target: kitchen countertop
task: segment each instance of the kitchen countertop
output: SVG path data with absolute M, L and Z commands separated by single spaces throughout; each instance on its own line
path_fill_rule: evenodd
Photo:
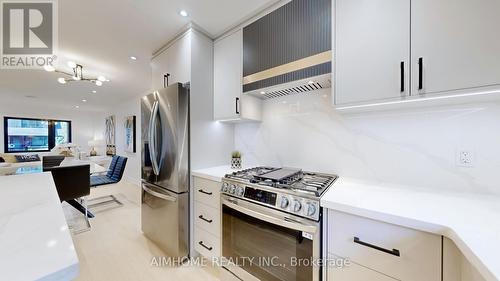
M 322 196 L 321 206 L 327 208 L 407 227 L 440 235 L 450 238 L 457 246 L 476 269 L 488 280 L 500 280 L 500 196 L 465 193 L 440 192 L 416 188 L 394 185 L 374 184 L 355 179 L 339 178 L 335 184 Z
M 67 225 L 51 173 L 21 175 L 0 177 L 0 265 L 1 279 L 10 281 L 33 280 L 72 280 L 78 276 L 79 268 L 79 263 L 70 232 Z
M 194 176 L 214 181 L 221 182 L 225 175 L 237 171 L 241 170 L 247 168 L 245 167 L 241 168 L 243 169 L 231 169 L 230 165 L 226 165 L 224 166 L 220 166 L 203 169 L 195 170 L 192 171 L 192 176 Z

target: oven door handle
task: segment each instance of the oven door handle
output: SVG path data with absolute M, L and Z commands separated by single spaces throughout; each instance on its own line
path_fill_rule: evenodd
M 223 199 L 222 203 L 228 207 L 242 213 L 263 221 L 269 222 L 273 224 L 299 231 L 307 232 L 313 234 L 317 232 L 317 227 L 303 224 L 298 222 L 293 222 L 296 220 L 290 219 L 285 217 L 284 219 L 265 214 L 251 209 L 240 206 L 228 200 Z

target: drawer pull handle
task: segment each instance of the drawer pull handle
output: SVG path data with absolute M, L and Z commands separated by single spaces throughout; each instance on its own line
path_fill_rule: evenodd
M 204 218 L 203 215 L 200 215 L 199 218 L 200 219 L 208 223 L 212 223 L 213 221 L 214 220 Z
M 395 256 L 400 257 L 400 251 L 396 249 L 390 250 L 374 245 L 360 240 L 358 237 L 354 237 L 354 243 L 358 244 L 384 252 Z
M 214 193 L 210 192 L 207 192 L 202 189 L 199 189 L 198 191 L 204 194 L 208 195 L 212 195 Z
M 213 247 L 209 247 L 204 244 L 203 241 L 200 241 L 197 243 L 209 251 L 212 251 Z

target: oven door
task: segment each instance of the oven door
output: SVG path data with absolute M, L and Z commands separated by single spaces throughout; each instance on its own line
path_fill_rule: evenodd
M 255 280 L 272 281 L 276 280 L 291 281 L 319 281 L 321 268 L 317 263 L 320 257 L 320 223 L 291 215 L 244 200 L 222 195 L 221 199 L 223 217 L 222 244 L 223 268 L 232 274 L 223 274 L 223 276 L 233 276 L 232 280 Z

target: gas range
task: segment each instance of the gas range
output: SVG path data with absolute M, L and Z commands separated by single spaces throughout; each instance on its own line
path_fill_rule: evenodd
M 337 179 L 337 175 L 310 172 L 306 172 L 299 169 L 287 168 L 261 167 L 256 167 L 239 171 L 226 175 L 222 182 L 221 192 L 228 195 L 249 201 L 301 217 L 317 221 L 319 221 L 320 215 L 320 199 L 322 195 Z

